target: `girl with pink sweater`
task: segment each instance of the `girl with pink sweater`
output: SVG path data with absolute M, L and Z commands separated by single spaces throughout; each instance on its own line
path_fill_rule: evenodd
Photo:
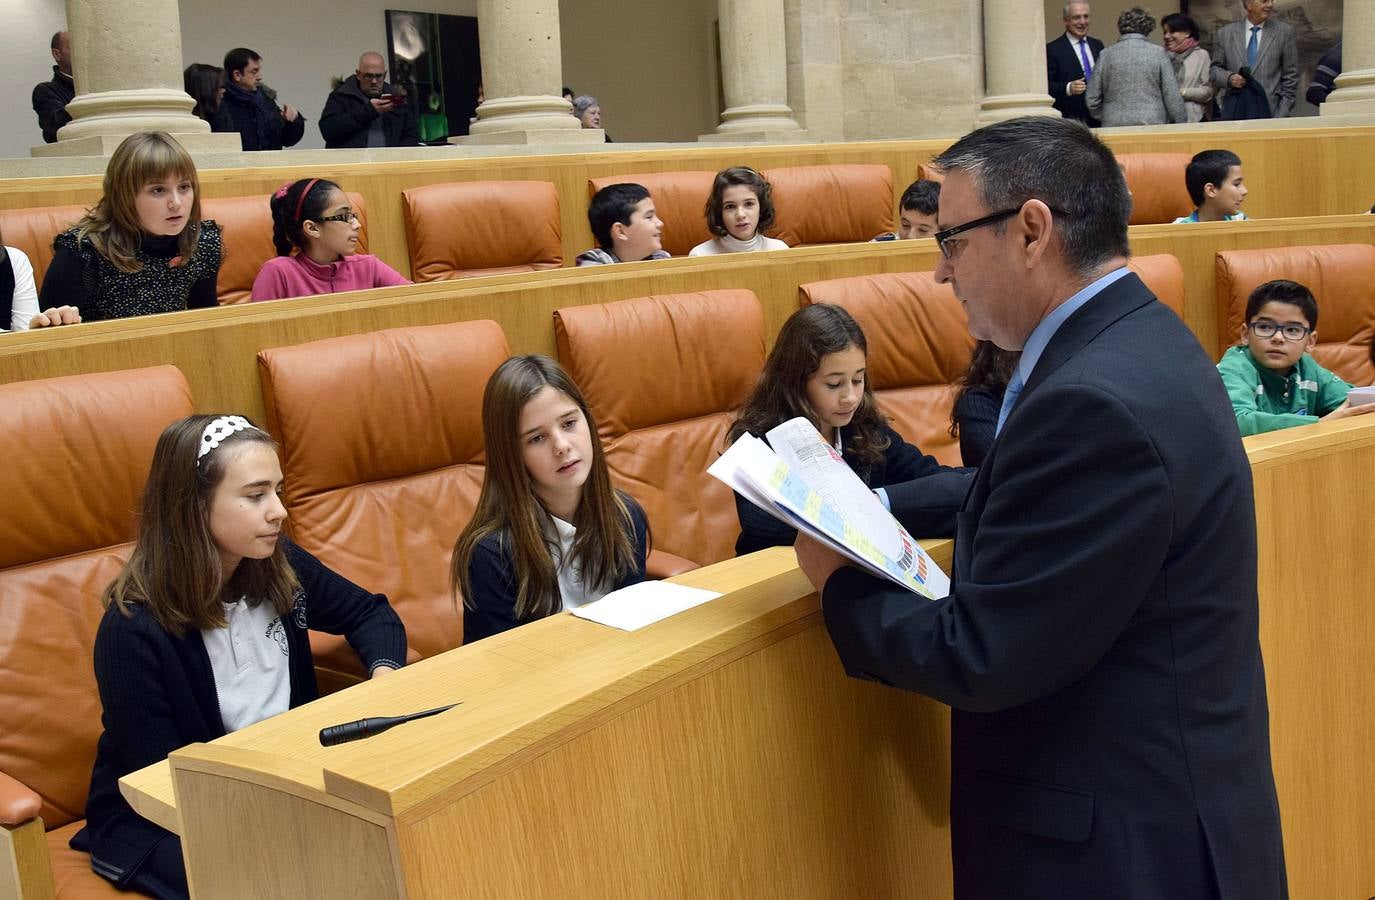
M 311 178 L 298 180 L 279 189 L 270 200 L 273 219 L 273 240 L 279 255 L 262 266 L 254 282 L 251 295 L 253 301 L 280 299 L 407 284 L 412 283 L 375 256 L 356 253 L 360 229 L 359 217 L 351 207 L 347 195 L 332 181 Z

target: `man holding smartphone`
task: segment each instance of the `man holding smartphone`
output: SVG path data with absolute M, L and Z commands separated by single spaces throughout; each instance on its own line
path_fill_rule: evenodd
M 355 74 L 346 79 L 328 98 L 320 118 L 319 126 L 327 148 L 352 148 L 414 146 L 419 144 L 416 115 L 406 96 L 385 81 L 386 65 L 381 54 L 369 51 L 360 57 Z

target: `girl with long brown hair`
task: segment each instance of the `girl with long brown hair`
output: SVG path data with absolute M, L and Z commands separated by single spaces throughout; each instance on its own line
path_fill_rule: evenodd
M 509 358 L 495 371 L 484 391 L 482 415 L 487 469 L 474 517 L 455 542 L 450 581 L 465 603 L 464 638 L 465 644 L 563 610 L 595 601 L 611 591 L 644 580 L 649 540 L 648 520 L 636 500 L 613 488 L 593 418 L 577 386 L 556 362 L 544 356 L 532 355 Z
M 171 424 L 159 438 L 143 497 L 137 543 L 126 566 L 103 594 L 107 608 L 96 635 L 93 663 L 104 712 L 83 829 L 72 838 L 72 848 L 90 852 L 93 869 L 122 888 L 161 897 L 186 897 L 187 886 L 179 839 L 135 813 L 118 791 L 119 778 L 166 758 L 169 753 L 192 742 L 206 742 L 318 697 L 307 628 L 345 635 L 372 676 L 401 667 L 407 654 L 404 627 L 385 599 L 357 587 L 290 542 L 282 531 L 287 515 L 278 495 L 283 478 L 273 439 L 240 416 L 195 415 Z
M 105 172 L 102 197 L 76 225 L 55 237 L 53 260 L 45 274 L 39 298 L 42 309 L 74 304 L 85 322 L 217 306 L 216 281 L 222 257 L 220 228 L 212 221 L 202 221 L 198 178 L 194 161 L 181 145 L 164 132 L 130 134 L 115 150 Z
M 969 486 L 969 472 L 944 466 L 909 443 L 889 426 L 867 380 L 867 341 L 859 325 L 842 306 L 815 304 L 797 310 L 783 325 L 753 392 L 745 401 L 727 436 L 728 444 L 747 432 L 764 440 L 767 431 L 795 417 L 806 417 L 867 485 L 874 489 L 906 529 L 920 537 L 953 534 L 954 518 Z M 741 533 L 736 544 L 737 555 L 794 543 L 796 531 L 736 494 Z

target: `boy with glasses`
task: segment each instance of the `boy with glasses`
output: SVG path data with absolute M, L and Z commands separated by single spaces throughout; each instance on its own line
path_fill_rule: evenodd
M 1231 400 L 1241 434 L 1245 436 L 1373 411 L 1375 404 L 1353 407 L 1346 401 L 1351 385 L 1318 364 L 1309 353 L 1316 342 L 1317 304 L 1311 292 L 1301 284 L 1283 279 L 1270 281 L 1257 287 L 1248 299 L 1240 346 L 1229 349 L 1217 366 Z

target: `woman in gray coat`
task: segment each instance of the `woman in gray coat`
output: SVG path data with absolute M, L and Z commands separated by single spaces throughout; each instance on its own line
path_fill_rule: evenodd
M 1087 88 L 1086 101 L 1090 114 L 1100 119 L 1103 126 L 1152 125 L 1185 122 L 1187 115 L 1171 61 L 1165 50 L 1147 41 L 1146 36 L 1156 28 L 1156 21 L 1150 11 L 1141 7 L 1131 7 L 1118 16 L 1119 41 L 1102 52 Z

